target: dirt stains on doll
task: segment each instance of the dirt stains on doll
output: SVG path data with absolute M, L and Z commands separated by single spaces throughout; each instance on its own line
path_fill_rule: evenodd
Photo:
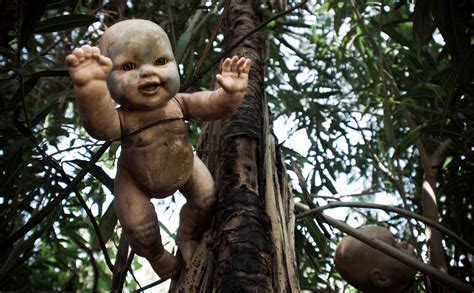
M 233 112 L 240 104 L 244 96 L 247 85 L 250 60 L 245 58 L 228 58 L 223 62 L 222 71 L 216 78 L 221 87 L 214 91 L 205 91 L 189 94 L 179 93 L 179 76 L 177 66 L 168 37 L 158 25 L 145 20 L 128 20 L 117 23 L 106 30 L 99 43 L 99 48 L 86 45 L 73 51 L 65 60 L 74 83 L 74 92 L 84 126 L 91 136 L 105 140 L 121 140 L 122 149 L 115 179 L 115 208 L 122 227 L 130 239 L 131 245 L 137 254 L 146 257 L 160 277 L 174 276 L 179 270 L 179 264 L 176 258 L 164 249 L 161 241 L 158 219 L 150 199 L 167 197 L 179 189 L 187 200 L 180 213 L 180 221 L 176 241 L 185 262 L 189 264 L 200 236 L 212 219 L 216 198 L 214 182 L 207 168 L 193 153 L 184 121 L 188 119 L 213 120 L 222 118 Z M 157 125 L 137 132 L 145 126 L 153 123 Z M 121 106 L 116 109 L 113 101 Z
M 352 237 L 347 234 L 339 243 L 336 249 L 334 259 L 337 270 L 346 281 L 358 289 L 367 292 L 386 292 L 390 293 L 409 292 L 416 272 L 414 269 Z M 373 239 L 376 239 L 396 248 L 403 253 L 415 257 L 414 248 L 405 242 L 397 243 L 394 237 L 389 230 L 383 227 L 373 226 L 359 228 L 358 230 Z

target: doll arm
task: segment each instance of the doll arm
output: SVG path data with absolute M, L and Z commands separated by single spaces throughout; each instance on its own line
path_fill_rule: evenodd
M 222 73 L 217 75 L 216 78 L 221 87 L 213 91 L 204 91 L 187 94 L 178 94 L 177 98 L 183 109 L 185 119 L 215 120 L 223 118 L 231 114 L 241 103 L 244 97 L 248 82 L 248 76 L 251 63 L 250 59 L 234 57 L 232 59 L 227 57 L 222 66 Z
M 118 140 L 121 136 L 121 129 L 119 116 L 107 87 L 106 80 L 112 68 L 112 61 L 108 58 L 100 54 L 99 48 L 86 45 L 77 49 L 66 57 L 66 63 L 71 77 L 74 83 L 74 91 L 81 119 L 84 126 L 87 131 L 92 137 L 102 140 Z

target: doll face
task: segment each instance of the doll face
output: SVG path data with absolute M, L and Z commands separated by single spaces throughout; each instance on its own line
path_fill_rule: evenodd
M 147 21 L 131 20 L 118 23 L 108 29 L 101 40 L 101 51 L 113 61 L 113 69 L 107 81 L 108 87 L 113 99 L 123 107 L 134 109 L 153 109 L 161 106 L 174 96 L 178 91 L 180 81 L 176 63 L 169 40 L 165 32 L 155 24 Z
M 348 282 L 359 289 L 369 292 L 380 292 L 381 288 L 384 288 L 384 292 L 402 292 L 403 290 L 414 277 L 416 271 L 410 267 L 350 236 L 345 236 L 338 245 L 335 256 L 335 264 L 342 277 Z M 365 227 L 358 230 L 374 239 L 377 239 L 397 249 L 403 253 L 410 256 L 415 257 L 414 247 L 404 242 L 397 243 L 394 237 L 388 229 L 380 227 Z

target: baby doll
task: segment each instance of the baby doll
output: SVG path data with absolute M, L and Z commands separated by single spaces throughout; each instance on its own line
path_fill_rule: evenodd
M 222 65 L 222 73 L 215 76 L 221 88 L 213 91 L 204 91 L 187 94 L 178 92 L 180 81 L 177 65 L 168 37 L 162 28 L 150 21 L 136 19 L 118 22 L 106 30 L 100 40 L 98 47 L 82 46 L 66 57 L 66 63 L 74 84 L 74 91 L 81 119 L 85 128 L 92 137 L 103 140 L 121 140 L 121 153 L 118 163 L 114 189 L 116 213 L 134 251 L 148 260 L 157 274 L 163 278 L 176 275 L 180 267 L 178 260 L 162 246 L 158 219 L 150 199 L 168 197 L 178 190 L 184 195 L 187 201 L 180 212 L 180 222 L 176 238 L 176 242 L 181 252 L 185 263 L 189 264 L 202 233 L 211 222 L 216 199 L 216 192 L 212 176 L 200 159 L 195 156 L 187 136 L 184 119 L 215 120 L 229 115 L 241 104 L 247 87 L 250 59 L 235 57 L 225 59 Z M 114 101 L 120 106 L 116 107 Z
M 348 235 L 341 240 L 336 249 L 334 259 L 337 270 L 346 281 L 358 289 L 367 292 L 391 292 L 395 293 L 406 292 L 410 289 L 416 271 L 410 267 L 379 251 Z M 372 226 L 358 229 L 363 233 L 370 237 L 384 242 L 398 249 L 402 252 L 411 256 L 415 256 L 413 247 L 404 242 L 396 243 L 394 237 L 389 230 L 383 227 Z

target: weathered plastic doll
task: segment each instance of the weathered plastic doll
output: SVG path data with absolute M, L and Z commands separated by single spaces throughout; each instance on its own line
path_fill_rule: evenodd
M 358 289 L 367 292 L 391 292 L 396 293 L 409 292 L 416 271 L 410 267 L 379 251 L 348 235 L 341 240 L 336 249 L 334 259 L 337 270 L 346 281 Z M 359 231 L 374 239 L 382 241 L 398 249 L 402 252 L 410 256 L 415 256 L 414 249 L 412 246 L 404 242 L 396 243 L 394 237 L 389 230 L 383 227 L 374 226 L 359 228 Z
M 184 119 L 215 120 L 229 115 L 241 104 L 247 87 L 250 59 L 235 57 L 226 59 L 222 65 L 222 73 L 215 76 L 221 88 L 213 91 L 203 91 L 190 94 L 178 93 L 180 82 L 177 66 L 168 37 L 161 27 L 152 22 L 144 20 L 127 20 L 115 24 L 105 31 L 99 42 L 99 47 L 83 46 L 66 57 L 66 63 L 74 84 L 74 91 L 83 125 L 92 137 L 103 140 L 121 140 L 121 152 L 115 180 L 115 209 L 122 227 L 126 233 L 135 252 L 148 260 L 157 274 L 163 278 L 175 275 L 180 269 L 179 261 L 162 246 L 158 219 L 150 199 L 168 197 L 178 190 L 186 197 L 187 202 L 181 209 L 176 241 L 185 262 L 189 264 L 201 235 L 212 219 L 216 198 L 214 181 L 208 170 L 199 158 L 195 156 L 187 136 Z M 121 106 L 116 107 L 114 101 Z

